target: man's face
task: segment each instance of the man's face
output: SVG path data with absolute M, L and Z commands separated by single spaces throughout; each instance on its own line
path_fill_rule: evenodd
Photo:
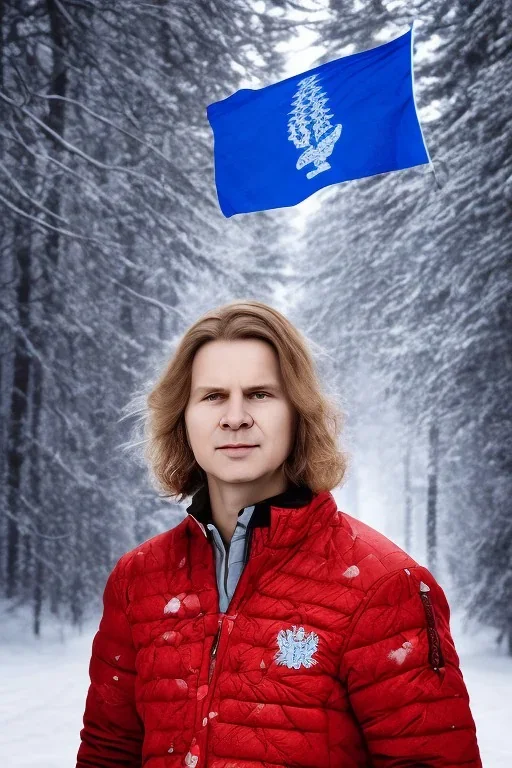
M 284 391 L 277 354 L 270 344 L 256 339 L 244 339 L 233 341 L 214 341 L 205 343 L 195 355 L 192 368 L 191 390 L 185 413 L 185 421 L 188 438 L 197 463 L 209 475 L 224 483 L 254 482 L 263 477 L 269 478 L 285 461 L 292 450 L 295 430 L 295 411 Z M 232 443 L 243 443 L 255 446 L 247 450 L 226 450 L 221 447 Z

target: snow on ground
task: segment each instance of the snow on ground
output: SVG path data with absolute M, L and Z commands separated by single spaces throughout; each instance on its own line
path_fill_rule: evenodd
M 57 624 L 43 625 L 43 636 L 39 641 L 24 629 L 28 624 L 26 614 L 9 615 L 4 606 L 0 605 L 0 767 L 5 768 L 74 768 L 75 764 L 86 694 L 89 682 L 88 669 L 92 641 L 99 619 L 88 622 L 81 634 Z M 497 649 L 494 641 L 495 633 L 489 630 L 463 631 L 459 617 L 454 611 L 452 619 L 452 631 L 461 662 L 461 667 L 470 696 L 484 768 L 512 768 L 512 658 L 506 656 L 504 649 Z

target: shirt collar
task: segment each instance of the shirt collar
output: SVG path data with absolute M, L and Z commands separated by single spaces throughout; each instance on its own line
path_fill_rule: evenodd
M 247 529 L 250 520 L 255 509 L 255 505 L 251 505 L 246 507 L 238 513 L 237 528 Z M 217 527 L 212 521 L 206 523 L 206 527 L 211 530 Z
M 314 495 L 312 490 L 307 486 L 294 484 L 290 482 L 286 490 L 276 495 L 260 501 L 255 504 L 242 508 L 238 513 L 238 518 L 242 515 L 246 518 L 244 512 L 254 507 L 252 513 L 246 513 L 249 518 L 248 527 L 268 527 L 270 523 L 270 510 L 271 506 L 283 508 L 297 508 L 305 506 L 310 503 Z M 213 521 L 207 484 L 203 484 L 193 495 L 191 504 L 187 508 L 187 513 L 205 526 Z

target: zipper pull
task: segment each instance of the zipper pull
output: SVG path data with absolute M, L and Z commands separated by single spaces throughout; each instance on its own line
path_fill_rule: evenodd
M 434 672 L 439 675 L 440 673 L 440 668 L 445 666 L 445 663 L 442 651 L 440 638 L 437 626 L 434 612 L 431 600 L 429 595 L 430 589 L 424 582 L 420 582 L 420 598 L 423 604 L 426 617 L 427 629 L 427 634 L 429 649 L 429 662 Z
M 208 683 L 210 683 L 213 673 L 215 665 L 217 651 L 220 639 L 221 631 L 222 627 L 223 619 L 219 619 L 219 625 L 212 649 L 211 653 L 209 671 Z

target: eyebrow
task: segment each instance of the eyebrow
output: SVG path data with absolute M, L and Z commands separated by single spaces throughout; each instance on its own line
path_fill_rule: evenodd
M 244 390 L 245 393 L 262 390 L 270 390 L 276 392 L 280 391 L 280 386 L 277 384 L 273 384 L 269 383 L 249 387 Z M 193 394 L 197 395 L 208 392 L 223 393 L 229 391 L 221 387 L 209 386 L 201 386 L 195 388 Z

